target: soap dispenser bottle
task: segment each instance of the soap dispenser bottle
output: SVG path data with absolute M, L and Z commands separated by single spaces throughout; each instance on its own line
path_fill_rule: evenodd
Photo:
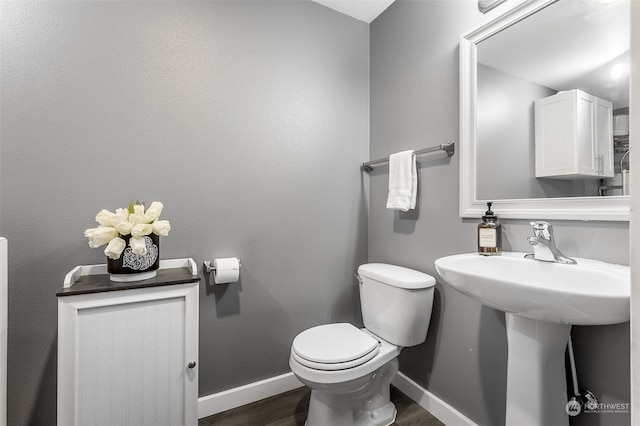
M 482 222 L 478 225 L 478 239 L 478 253 L 484 255 L 497 255 L 501 254 L 502 248 L 502 244 L 501 225 L 498 221 L 497 217 L 491 209 L 492 202 L 488 202 L 487 205 L 488 209 L 482 218 Z

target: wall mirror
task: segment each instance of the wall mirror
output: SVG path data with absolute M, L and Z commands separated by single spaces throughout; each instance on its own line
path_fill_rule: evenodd
M 629 0 L 526 0 L 517 3 L 492 20 L 462 35 L 460 41 L 460 144 L 460 217 L 479 217 L 486 209 L 486 201 L 494 201 L 494 210 L 503 218 L 629 221 L 629 199 L 627 190 L 629 137 L 623 126 L 628 123 L 629 89 L 630 9 Z M 569 92 L 574 88 L 611 103 L 609 135 L 613 168 L 611 178 L 561 178 L 535 177 L 535 125 L 534 102 L 560 92 Z

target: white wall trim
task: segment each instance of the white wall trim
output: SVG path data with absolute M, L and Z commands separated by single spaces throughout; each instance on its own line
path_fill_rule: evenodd
M 286 392 L 304 386 L 291 372 L 282 375 L 249 384 L 199 398 L 198 401 L 198 419 L 206 417 L 244 405 Z
M 304 386 L 291 372 L 285 374 L 224 391 L 198 398 L 198 415 L 199 419 L 286 392 Z M 425 389 L 401 372 L 392 381 L 393 385 L 427 411 L 449 426 L 478 426 L 476 424 L 450 405 Z
M 631 424 L 636 425 L 640 424 L 640 291 L 640 264 L 636 261 L 640 252 L 640 156 L 636 155 L 638 151 L 638 146 L 634 144 L 633 153 L 630 157 L 630 169 L 636 170 L 631 175 L 631 206 L 630 244 L 631 286 L 631 403 Z M 630 135 L 636 140 L 640 134 L 640 46 L 638 42 L 640 35 L 640 1 L 631 1 L 631 59 L 630 120 Z
M 448 426 L 476 426 L 478 425 L 461 413 L 455 408 L 425 389 L 400 371 L 392 381 L 393 385 L 423 408 L 436 417 L 442 422 Z
M 0 237 L 0 426 L 7 426 L 7 350 L 8 328 L 8 242 L 6 238 Z

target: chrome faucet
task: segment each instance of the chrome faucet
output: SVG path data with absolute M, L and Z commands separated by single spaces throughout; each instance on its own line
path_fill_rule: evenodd
M 548 222 L 542 221 L 536 221 L 534 222 L 530 222 L 534 232 L 534 236 L 529 237 L 528 240 L 529 244 L 533 247 L 534 253 L 525 255 L 525 258 L 532 258 L 537 260 L 568 264 L 576 264 L 577 262 L 573 259 L 562 254 L 556 246 L 553 234 L 553 228 Z

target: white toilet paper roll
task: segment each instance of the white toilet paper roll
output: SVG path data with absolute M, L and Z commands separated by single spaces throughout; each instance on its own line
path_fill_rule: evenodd
M 239 278 L 240 266 L 239 259 L 234 257 L 232 258 L 226 258 L 214 259 L 214 284 L 220 284 L 237 282 Z

